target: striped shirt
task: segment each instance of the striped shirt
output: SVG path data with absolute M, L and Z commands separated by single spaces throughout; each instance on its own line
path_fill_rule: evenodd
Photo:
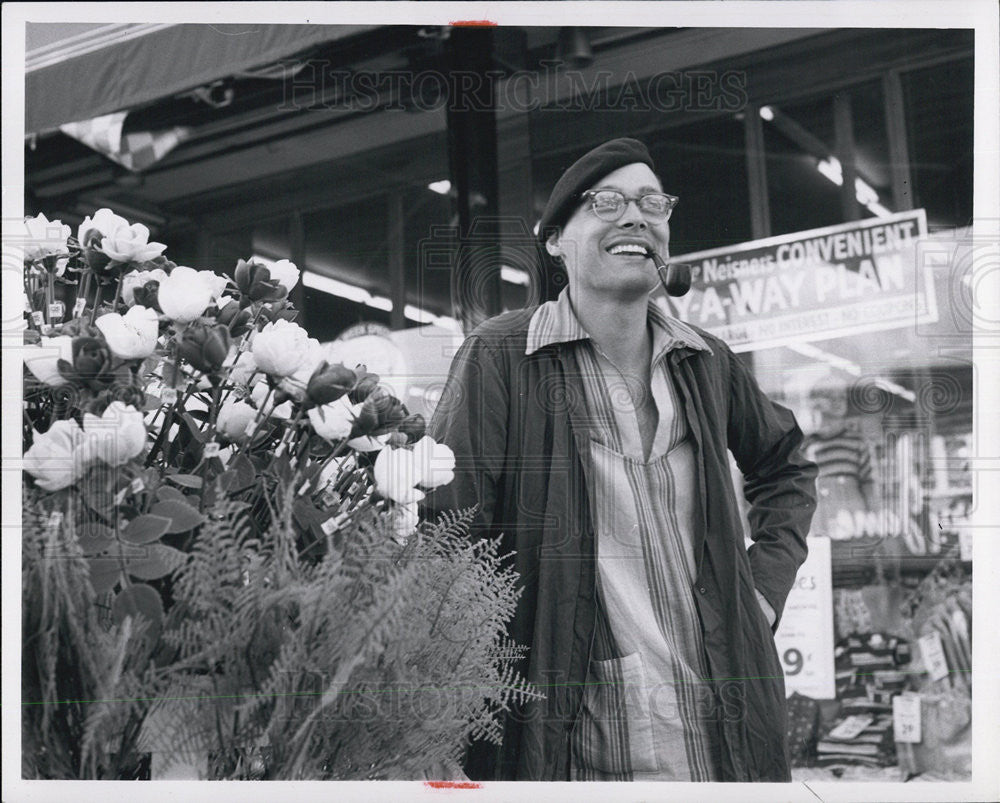
M 710 349 L 697 332 L 665 314 L 651 299 L 647 311 L 653 342 L 650 388 L 629 390 L 628 381 L 598 349 L 578 321 L 565 289 L 557 300 L 540 306 L 529 324 L 527 353 L 553 343 L 574 343 L 572 352 L 584 389 L 590 432 L 590 464 L 587 481 L 597 544 L 598 611 L 593 650 L 581 713 L 571 732 L 571 778 L 578 780 L 713 780 L 719 776 L 714 699 L 704 655 L 701 630 L 692 590 L 696 569 L 692 543 L 695 509 L 695 454 L 678 393 L 665 359 L 672 348 Z M 648 461 L 644 455 L 633 399 L 638 391 L 651 393 L 658 412 L 657 427 Z

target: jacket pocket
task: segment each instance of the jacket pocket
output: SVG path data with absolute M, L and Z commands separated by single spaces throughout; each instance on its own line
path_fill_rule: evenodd
M 574 763 L 581 767 L 609 774 L 628 774 L 635 771 L 656 771 L 657 767 L 649 700 L 649 693 L 642 658 L 638 652 L 620 658 L 591 662 L 579 717 L 573 728 L 571 737 Z

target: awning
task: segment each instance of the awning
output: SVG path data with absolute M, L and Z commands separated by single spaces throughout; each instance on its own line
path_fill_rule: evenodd
M 220 25 L 198 24 L 160 24 L 110 25 L 97 36 L 90 36 L 86 42 L 74 42 L 72 47 L 61 47 L 58 42 L 28 54 L 25 78 L 26 100 L 25 133 L 42 133 L 67 123 L 90 119 L 111 112 L 128 109 L 195 88 L 226 76 L 265 66 L 324 42 L 339 40 L 371 29 L 376 26 L 249 24 Z

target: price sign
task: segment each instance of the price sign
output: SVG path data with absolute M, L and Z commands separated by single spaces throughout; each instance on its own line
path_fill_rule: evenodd
M 795 692 L 818 699 L 831 699 L 835 697 L 833 609 L 831 554 L 831 541 L 827 538 L 809 537 L 808 542 L 808 557 L 800 568 L 794 585 L 787 599 L 782 618 L 775 636 L 775 640 L 785 677 L 786 694 Z
M 65 311 L 65 304 L 61 301 L 56 301 L 48 305 L 48 311 L 50 320 L 55 321 L 60 321 L 64 317 Z
M 33 321 L 36 326 L 41 327 L 44 323 L 44 314 L 40 310 L 36 310 L 31 313 L 31 317 Z
M 870 715 L 853 715 L 848 717 L 829 732 L 828 737 L 837 740 L 852 740 L 863 732 L 874 721 L 874 717 Z
M 210 441 L 204 444 L 204 457 L 209 458 L 218 457 L 221 447 L 219 443 L 215 441 Z
M 921 725 L 921 696 L 914 694 L 904 693 L 893 697 L 893 722 L 894 738 L 896 742 L 911 743 L 918 743 L 922 742 Z
M 940 680 L 948 676 L 949 670 L 940 634 L 935 631 L 930 634 L 920 637 L 918 642 L 925 667 L 933 681 Z
M 82 297 L 76 300 L 73 307 L 73 317 L 79 317 L 86 307 L 86 299 Z

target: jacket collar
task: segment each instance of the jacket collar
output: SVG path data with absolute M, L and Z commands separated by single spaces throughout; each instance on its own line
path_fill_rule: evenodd
M 540 305 L 531 317 L 528 328 L 525 355 L 529 355 L 546 346 L 590 339 L 589 335 L 577 318 L 566 287 L 562 290 L 557 299 Z M 711 355 L 712 351 L 696 330 L 666 313 L 651 296 L 648 303 L 648 320 L 653 330 L 653 363 L 657 362 L 662 356 L 673 349 L 686 348 L 697 351 L 704 351 Z

